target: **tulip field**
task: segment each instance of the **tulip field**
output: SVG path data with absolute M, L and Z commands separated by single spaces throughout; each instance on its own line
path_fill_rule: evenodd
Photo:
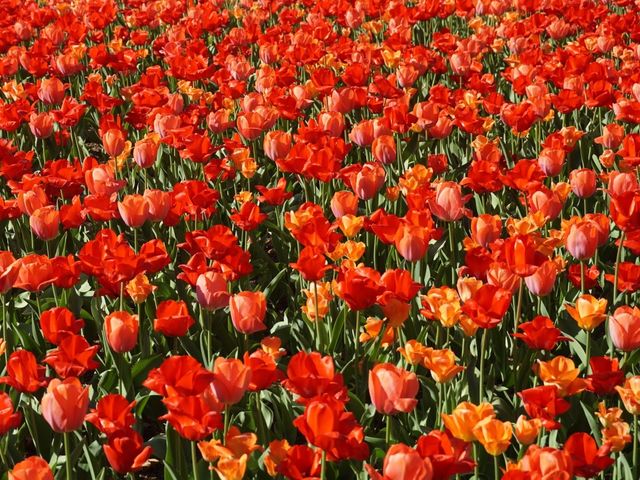
M 640 140 L 640 0 L 0 0 L 0 480 L 268 480 L 505 480 L 640 480 Z

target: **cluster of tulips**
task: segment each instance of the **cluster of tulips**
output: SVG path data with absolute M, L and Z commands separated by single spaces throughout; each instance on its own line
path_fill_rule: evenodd
M 640 8 L 639 0 L 316 0 L 1 0 L 0 5 L 0 457 L 0 480 L 218 479 L 359 480 L 568 480 L 575 478 L 640 479 L 640 308 L 635 305 L 640 287 Z

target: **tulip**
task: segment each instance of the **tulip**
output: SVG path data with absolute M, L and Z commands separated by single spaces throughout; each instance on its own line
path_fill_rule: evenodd
M 157 288 L 156 286 L 151 284 L 147 276 L 143 273 L 139 273 L 131 280 L 126 284 L 125 290 L 131 299 L 137 304 L 143 303 L 150 294 L 154 292 Z
M 157 305 L 156 318 L 154 321 L 154 330 L 166 336 L 173 337 L 180 337 L 186 335 L 187 331 L 195 324 L 195 320 L 190 316 L 186 303 L 183 301 L 166 300 Z
M 132 315 L 125 311 L 119 311 L 111 313 L 105 317 L 105 329 L 108 343 L 113 352 L 122 353 L 130 351 L 136 346 L 138 336 L 139 322 L 137 315 Z
M 47 461 L 40 457 L 36 456 L 31 456 L 16 464 L 12 470 L 8 472 L 8 480 L 54 480 L 54 475 Z
M 590 295 L 582 295 L 575 301 L 575 306 L 565 305 L 565 308 L 571 317 L 577 322 L 579 327 L 586 330 L 591 331 L 603 322 L 606 318 L 607 299 L 597 299 Z
M 383 363 L 375 366 L 369 373 L 368 387 L 370 397 L 377 411 L 386 415 L 393 415 L 400 412 L 407 413 L 412 411 L 415 407 L 417 403 L 416 396 L 419 389 L 419 383 L 417 377 L 413 372 L 409 372 L 389 363 Z
M 42 79 L 37 93 L 39 99 L 45 104 L 52 105 L 60 104 L 64 98 L 65 94 L 65 88 L 63 83 L 57 77 L 53 77 L 46 79 Z
M 344 116 L 340 112 L 334 111 L 320 113 L 317 118 L 318 124 L 321 128 L 331 136 L 336 137 L 342 136 L 345 127 Z
M 105 151 L 109 157 L 117 157 L 124 151 L 125 147 L 126 138 L 124 132 L 117 128 L 113 128 L 106 131 L 103 136 L 102 139 L 103 146 Z
M 133 194 L 125 195 L 122 201 L 117 203 L 119 214 L 126 225 L 132 228 L 137 228 L 142 226 L 149 216 L 149 205 L 146 199 L 143 195 Z
M 533 275 L 524 278 L 525 283 L 532 294 L 542 297 L 548 295 L 553 289 L 555 281 L 557 276 L 558 270 L 557 266 L 554 261 L 548 260 L 539 267 Z
M 416 262 L 425 257 L 429 244 L 431 238 L 429 230 L 420 226 L 404 223 L 399 226 L 394 239 L 394 244 L 399 254 L 406 260 L 410 262 Z
M 50 382 L 46 392 L 43 396 L 41 402 L 41 410 L 44 418 L 54 431 L 61 433 L 71 432 L 79 429 L 82 425 L 89 406 L 89 391 L 87 387 L 83 387 L 78 378 L 71 377 L 61 381 L 58 379 L 54 379 Z
M 487 249 L 489 245 L 500 237 L 502 229 L 502 223 L 499 215 L 482 214 L 481 216 L 475 217 L 471 220 L 471 237 L 476 243 Z
M 503 422 L 494 418 L 485 418 L 473 427 L 473 433 L 475 437 L 483 446 L 488 453 L 493 456 L 498 456 L 505 452 L 510 445 L 512 434 L 512 426 L 510 422 Z
M 35 112 L 30 115 L 29 120 L 29 126 L 31 131 L 34 136 L 41 139 L 48 138 L 53 132 L 54 124 L 54 120 L 52 116 L 48 112 L 39 113 L 35 113 Z
M 359 198 L 363 200 L 368 200 L 375 197 L 383 185 L 384 184 L 386 175 L 383 167 L 379 164 L 367 163 L 362 168 L 357 174 L 353 185 L 354 191 Z
M 0 295 L 4 295 L 12 288 L 17 279 L 20 269 L 20 261 L 16 259 L 10 251 L 0 251 Z
M 617 386 L 615 388 L 619 395 L 627 411 L 634 416 L 640 415 L 640 376 L 634 376 L 626 379 L 625 383 L 623 387 Z
M 196 282 L 196 292 L 197 300 L 201 307 L 208 310 L 214 310 L 223 308 L 229 304 L 229 299 L 230 295 L 227 290 L 228 286 L 227 282 L 223 275 L 217 272 L 209 271 L 199 275 Z
M 476 440 L 476 436 L 474 428 L 483 419 L 495 417 L 495 413 L 492 405 L 488 403 L 482 403 L 478 405 L 468 402 L 462 402 L 455 408 L 451 414 L 441 414 L 445 426 L 451 433 L 456 438 L 466 442 L 471 442 Z
M 391 445 L 384 458 L 382 476 L 367 464 L 364 464 L 369 476 L 373 480 L 431 480 L 433 477 L 433 469 L 432 464 L 429 458 L 424 458 L 415 450 L 402 443 Z
M 53 239 L 58 235 L 60 223 L 60 217 L 59 213 L 54 206 L 45 206 L 39 208 L 33 212 L 29 219 L 29 223 L 32 230 L 39 239 L 47 241 Z
M 352 215 L 356 215 L 358 208 L 358 197 L 351 192 L 346 190 L 335 192 L 331 200 L 331 209 L 334 216 L 338 219 L 345 215 L 351 214 Z
M 57 346 L 63 338 L 70 334 L 79 334 L 84 325 L 84 321 L 76 318 L 71 311 L 64 307 L 54 307 L 41 313 L 40 318 L 40 327 L 44 337 L 47 341 Z
M 590 169 L 584 168 L 582 169 L 578 169 L 571 171 L 569 176 L 571 188 L 575 195 L 580 198 L 589 198 L 596 192 L 596 173 Z
M 286 157 L 291 149 L 291 133 L 275 130 L 274 131 L 270 131 L 265 134 L 263 142 L 263 149 L 267 157 L 273 161 Z
M 153 166 L 156 160 L 159 147 L 158 141 L 151 137 L 145 137 L 135 143 L 133 151 L 133 158 L 135 163 L 141 168 L 148 168 Z
M 596 225 L 590 221 L 581 221 L 573 224 L 570 228 L 566 240 L 566 248 L 573 257 L 580 261 L 590 258 L 594 255 L 598 245 L 599 236 Z
M 541 421 L 538 419 L 534 419 L 528 420 L 525 415 L 520 415 L 517 420 L 515 426 L 515 435 L 518 441 L 522 445 L 529 445 L 536 441 L 538 435 L 541 427 Z
M 396 161 L 397 156 L 396 151 L 396 145 L 393 136 L 389 135 L 381 135 L 373 140 L 372 147 L 373 158 L 378 162 L 388 165 Z
M 103 446 L 104 453 L 109 463 L 114 470 L 122 475 L 141 469 L 146 463 L 152 452 L 152 446 L 143 447 L 143 439 L 139 433 L 129 428 L 129 429 L 120 431 L 108 437 L 108 443 Z
M 22 418 L 21 413 L 14 411 L 14 407 L 10 395 L 4 392 L 0 392 L 0 435 L 4 435 L 15 429 L 20 425 Z
M 232 322 L 237 331 L 241 333 L 249 334 L 264 330 L 268 327 L 264 324 L 264 320 L 266 313 L 266 298 L 263 292 L 256 292 L 244 291 L 229 297 L 229 305 Z
M 152 221 L 161 221 L 166 218 L 171 208 L 172 201 L 170 193 L 160 190 L 151 189 L 153 190 L 145 190 L 143 195 L 148 206 L 148 218 Z
M 638 307 L 622 306 L 615 310 L 612 316 L 609 317 L 609 322 L 608 326 L 609 332 L 609 336 L 613 344 L 616 348 L 625 352 L 630 352 L 640 347 L 640 310 Z
M 213 371 L 214 377 L 211 387 L 216 398 L 225 405 L 229 405 L 237 403 L 241 400 L 248 388 L 251 380 L 252 370 L 246 366 L 238 359 L 227 359 L 219 357 L 215 359 Z
M 437 185 L 434 198 L 429 203 L 433 213 L 438 218 L 447 222 L 458 221 L 467 213 L 467 209 L 463 207 L 468 198 L 462 196 L 461 186 L 457 183 L 448 181 L 449 182 L 443 182 Z

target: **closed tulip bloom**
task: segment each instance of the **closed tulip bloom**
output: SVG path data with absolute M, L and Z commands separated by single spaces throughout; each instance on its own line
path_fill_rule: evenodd
M 130 351 L 136 346 L 137 342 L 139 326 L 138 316 L 130 314 L 124 310 L 111 313 L 105 317 L 105 327 L 107 340 L 111 349 L 118 353 L 122 353 Z
M 609 335 L 613 343 L 617 349 L 627 352 L 640 348 L 640 310 L 638 307 L 622 306 L 615 310 L 614 314 L 609 319 Z
M 334 111 L 320 113 L 317 118 L 318 124 L 322 129 L 330 135 L 334 137 L 338 137 L 342 136 L 345 127 L 344 116 L 340 112 Z
M 510 445 L 512 434 L 512 426 L 510 422 L 503 422 L 494 418 L 485 418 L 473 427 L 473 432 L 475 437 L 483 446 L 488 453 L 493 456 L 498 456 L 505 452 Z
M 151 189 L 145 191 L 143 195 L 148 206 L 148 216 L 149 220 L 158 222 L 164 220 L 170 211 L 172 202 L 170 193 L 161 190 Z
M 638 188 L 638 181 L 635 174 L 630 172 L 624 172 L 614 171 L 609 174 L 607 190 L 610 196 L 615 197 L 621 196 L 624 193 L 636 191 Z
M 596 173 L 590 169 L 584 168 L 582 169 L 578 169 L 571 171 L 569 176 L 571 189 L 576 196 L 580 198 L 589 198 L 596 192 L 596 179 L 597 181 Z
M 146 199 L 143 195 L 135 194 L 125 195 L 122 201 L 117 203 L 119 213 L 126 225 L 132 228 L 137 228 L 143 225 L 149 216 L 149 205 Z
M 125 147 L 126 137 L 122 130 L 116 128 L 112 128 L 105 132 L 102 138 L 103 146 L 106 153 L 111 157 L 117 157 L 124 151 Z
M 186 303 L 183 301 L 166 300 L 157 305 L 156 318 L 154 321 L 154 330 L 166 336 L 173 337 L 177 337 L 184 336 L 191 326 L 195 325 L 195 320 L 190 316 Z
M 575 306 L 565 305 L 565 308 L 569 314 L 577 323 L 580 328 L 590 331 L 592 330 L 602 323 L 606 318 L 607 299 L 597 299 L 590 295 L 585 295 L 580 296 L 575 302 Z
M 597 228 L 592 221 L 580 221 L 570 226 L 566 241 L 566 248 L 573 257 L 581 261 L 592 257 L 595 253 L 598 246 L 599 237 Z
M 391 446 L 386 453 L 383 465 L 382 475 L 365 463 L 365 467 L 369 475 L 372 480 L 432 480 L 433 476 L 433 467 L 429 458 L 423 458 L 415 449 L 411 448 L 404 444 L 400 443 Z
M 0 435 L 4 435 L 17 428 L 20 424 L 22 420 L 22 416 L 20 412 L 16 412 L 10 396 L 4 392 L 0 392 Z
M 42 240 L 48 241 L 56 237 L 59 233 L 60 219 L 59 213 L 54 206 L 45 206 L 39 208 L 32 213 L 29 220 L 30 227 L 36 236 Z
M 239 359 L 228 359 L 221 357 L 215 359 L 213 371 L 214 377 L 211 387 L 217 399 L 224 404 L 227 405 L 238 403 L 242 398 L 249 387 L 251 380 L 252 370 Z
M 358 208 L 358 197 L 353 193 L 347 190 L 335 192 L 331 200 L 331 209 L 334 216 L 338 219 L 345 215 L 356 215 Z
M 234 327 L 241 333 L 248 334 L 267 329 L 264 323 L 264 319 L 266 314 L 266 298 L 263 292 L 255 292 L 245 291 L 234 295 L 229 298 L 229 304 L 231 317 Z
M 359 198 L 363 200 L 368 200 L 375 197 L 384 184 L 386 176 L 384 169 L 380 164 L 374 163 L 366 163 L 356 176 L 354 184 L 354 191 Z
M 372 147 L 373 158 L 378 162 L 388 165 L 396 161 L 397 156 L 396 153 L 396 148 L 395 139 L 390 135 L 381 135 L 373 140 Z
M 12 470 L 8 472 L 8 480 L 54 480 L 54 475 L 47 461 L 38 456 L 31 456 L 16 464 Z
M 228 283 L 222 274 L 217 272 L 209 271 L 198 276 L 196 283 L 196 292 L 197 300 L 201 307 L 208 310 L 214 310 L 226 307 L 229 303 Z
M 477 217 L 472 218 L 471 223 L 471 236 L 474 241 L 482 247 L 487 248 L 491 243 L 500 238 L 502 230 L 502 223 L 499 215 L 482 214 Z
M 37 94 L 39 99 L 44 103 L 48 105 L 55 105 L 59 104 L 63 101 L 65 94 L 65 88 L 63 83 L 56 77 L 52 77 L 50 78 L 42 79 Z
M 273 161 L 283 158 L 288 154 L 291 149 L 291 142 L 292 138 L 290 133 L 277 130 L 270 131 L 265 134 L 263 142 L 263 149 L 267 157 Z
M 468 198 L 463 197 L 461 187 L 458 183 L 449 181 L 438 184 L 436 188 L 435 195 L 430 202 L 430 206 L 433 214 L 441 220 L 448 222 L 459 220 L 468 212 L 464 205 Z
M 525 277 L 525 283 L 532 294 L 542 297 L 548 295 L 553 289 L 555 281 L 557 276 L 558 270 L 557 266 L 553 260 L 548 260 L 543 263 L 532 276 Z
M 53 132 L 54 124 L 54 120 L 52 116 L 48 112 L 38 113 L 35 112 L 30 115 L 29 120 L 29 126 L 32 133 L 36 138 L 48 138 Z
M 419 389 L 419 383 L 416 375 L 412 372 L 407 371 L 396 366 L 390 363 L 383 363 L 375 366 L 369 373 L 368 387 L 370 397 L 377 411 L 386 415 L 393 415 L 400 412 L 407 413 L 412 411 L 415 407 L 417 403 L 416 396 Z
M 425 228 L 407 223 L 400 225 L 394 238 L 394 244 L 400 255 L 406 260 L 410 262 L 416 262 L 422 259 L 426 254 L 430 240 L 430 232 Z
M 41 402 L 41 409 L 43 417 L 55 432 L 62 433 L 70 432 L 79 429 L 82 425 L 89 406 L 89 394 L 88 387 L 83 387 L 78 378 L 70 377 L 61 382 L 59 379 L 54 379 L 50 382 L 46 392 L 43 396 Z
M 148 168 L 153 166 L 157 158 L 157 154 L 159 149 L 159 143 L 155 138 L 149 137 L 145 137 L 135 143 L 133 151 L 133 158 L 135 163 L 141 168 Z

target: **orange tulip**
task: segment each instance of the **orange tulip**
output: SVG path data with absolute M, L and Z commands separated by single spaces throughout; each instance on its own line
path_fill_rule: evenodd
M 130 351 L 136 346 L 138 336 L 139 322 L 137 315 L 132 315 L 125 311 L 119 311 L 111 313 L 105 317 L 105 329 L 108 343 L 111 349 L 118 353 L 122 353 Z
M 454 352 L 448 349 L 438 350 L 430 349 L 425 355 L 423 362 L 424 365 L 431 373 L 432 378 L 439 383 L 445 383 L 450 381 L 455 376 L 465 368 L 456 364 L 455 356 Z
M 219 357 L 215 359 L 213 371 L 214 377 L 211 388 L 217 399 L 221 402 L 227 405 L 234 404 L 241 400 L 250 385 L 252 370 L 248 367 L 239 359 L 227 359 Z
M 396 350 L 403 356 L 407 363 L 412 365 L 416 365 L 422 363 L 426 355 L 429 353 L 430 349 L 426 347 L 418 341 L 414 340 L 409 340 L 404 347 L 400 347 Z
M 505 452 L 510 445 L 512 434 L 512 426 L 510 422 L 503 422 L 494 418 L 489 417 L 483 419 L 473 427 L 473 433 L 475 437 L 483 446 L 488 453 L 493 456 L 498 456 Z
M 119 213 L 126 225 L 132 228 L 137 228 L 143 225 L 149 216 L 149 206 L 145 197 L 137 194 L 131 194 L 129 195 L 125 195 L 122 201 L 117 203 Z
M 34 113 L 30 114 L 29 121 L 29 126 L 32 133 L 35 137 L 40 138 L 48 138 L 53 132 L 54 124 L 54 120 L 51 114 L 47 112 L 39 113 Z
M 482 247 L 487 248 L 489 245 L 500 237 L 502 229 L 502 223 L 499 215 L 495 215 L 483 214 L 479 216 L 471 219 L 471 236 L 474 241 Z
M 43 78 L 40 83 L 37 94 L 39 99 L 44 103 L 50 105 L 55 105 L 59 104 L 63 101 L 65 94 L 65 86 L 57 77 L 52 77 L 50 78 Z
M 607 299 L 599 299 L 587 294 L 583 294 L 575 301 L 575 306 L 565 305 L 565 308 L 571 317 L 577 322 L 579 327 L 586 330 L 591 331 L 603 322 L 606 318 Z
M 244 291 L 229 297 L 229 305 L 231 317 L 234 327 L 241 333 L 248 334 L 267 329 L 264 323 L 264 319 L 266 314 L 266 298 L 263 292 L 256 292 Z
M 593 170 L 584 168 L 571 171 L 569 176 L 571 189 L 576 196 L 580 198 L 590 198 L 595 192 L 597 187 L 596 182 L 597 179 L 596 174 Z
M 381 135 L 373 140 L 372 147 L 373 158 L 378 162 L 388 165 L 396 161 L 397 157 L 395 139 L 390 135 Z
M 515 435 L 519 443 L 523 445 L 529 445 L 536 441 L 542 425 L 541 419 L 536 418 L 528 420 L 524 415 L 520 415 L 517 420 L 515 426 Z
M 147 276 L 143 273 L 139 273 L 131 280 L 126 284 L 125 290 L 131 299 L 137 304 L 143 303 L 150 294 L 154 292 L 157 288 L 156 286 L 151 284 Z
M 634 376 L 626 379 L 624 386 L 616 386 L 615 388 L 619 395 L 627 411 L 633 415 L 640 415 L 640 376 Z
M 342 191 L 335 192 L 331 200 L 331 209 L 335 217 L 338 218 L 348 214 L 355 215 L 358 209 L 358 197 L 348 190 L 344 190 Z
M 640 309 L 637 307 L 621 306 L 615 310 L 614 314 L 609 317 L 609 325 L 608 323 L 609 336 L 617 349 L 627 352 L 640 348 Z
M 471 442 L 477 440 L 473 428 L 483 419 L 495 417 L 495 413 L 492 405 L 488 403 L 483 403 L 476 405 L 470 402 L 462 402 L 455 408 L 451 414 L 442 414 L 442 418 L 445 426 L 451 433 L 454 437 L 467 442 Z
M 38 238 L 47 241 L 53 239 L 58 235 L 60 223 L 60 217 L 59 213 L 54 206 L 43 206 L 33 212 L 29 219 L 29 223 L 32 230 Z
M 424 308 L 420 312 L 427 318 L 439 321 L 443 327 L 449 328 L 457 324 L 462 312 L 461 309 L 460 299 L 456 290 L 445 286 L 440 288 L 432 287 L 426 295 L 421 296 L 421 301 Z
M 557 387 L 558 395 L 563 396 L 572 395 L 581 391 L 587 387 L 587 382 L 583 379 L 578 378 L 580 371 L 575 366 L 573 360 L 563 356 L 557 356 L 547 362 L 543 361 L 538 361 L 538 375 L 545 385 L 553 385 Z
M 416 396 L 419 389 L 419 383 L 417 377 L 413 372 L 409 372 L 389 363 L 377 364 L 371 371 L 370 369 L 368 382 L 369 394 L 373 404 L 378 412 L 388 415 L 393 415 L 400 412 L 406 413 L 412 411 L 415 407 L 417 403 Z
M 124 132 L 117 128 L 113 128 L 106 131 L 102 137 L 103 147 L 108 156 L 113 158 L 117 157 L 124 151 L 125 147 L 126 138 Z
M 167 216 L 171 207 L 172 202 L 170 193 L 159 190 L 145 190 L 143 195 L 148 206 L 148 218 L 152 221 L 163 221 Z
M 290 133 L 277 130 L 270 131 L 265 134 L 263 142 L 263 150 L 266 156 L 273 161 L 286 157 L 291 149 L 291 144 L 292 138 Z
M 40 457 L 36 456 L 31 456 L 16 464 L 12 470 L 8 472 L 8 480 L 54 480 L 54 475 L 47 461 Z
M 88 387 L 83 387 L 78 378 L 70 377 L 61 382 L 59 379 L 54 379 L 48 384 L 47 391 L 43 396 L 41 402 L 41 411 L 44 418 L 54 431 L 60 433 L 73 431 L 79 429 L 82 425 L 89 406 L 89 392 Z
M 159 148 L 159 139 L 157 134 L 154 136 L 148 136 L 136 142 L 133 151 L 133 158 L 135 163 L 141 168 L 148 168 L 154 165 L 155 161 L 156 161 Z

